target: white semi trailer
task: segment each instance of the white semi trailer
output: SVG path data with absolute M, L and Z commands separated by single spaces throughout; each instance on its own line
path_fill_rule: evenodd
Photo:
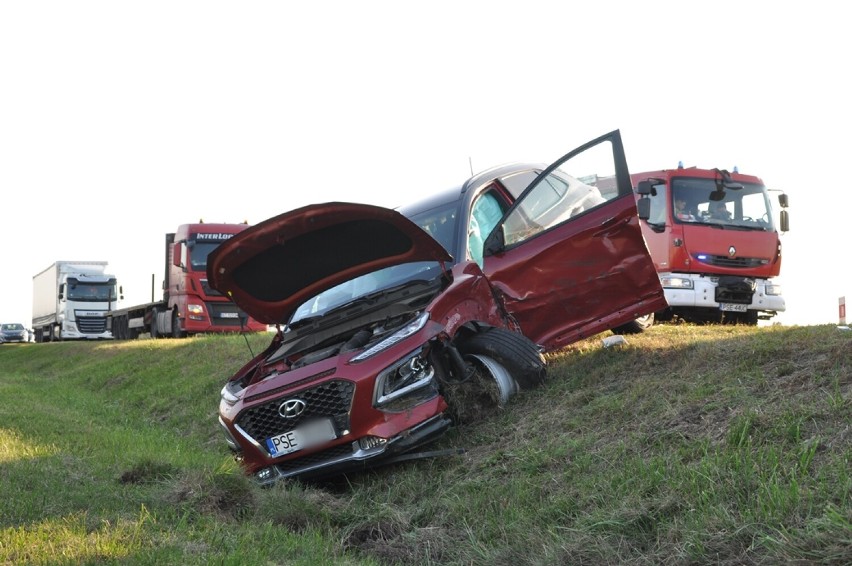
M 107 261 L 57 261 L 33 277 L 33 306 L 32 325 L 36 342 L 76 339 L 110 339 L 114 336 L 107 328 L 107 313 L 116 308 L 118 299 L 116 277 L 106 272 Z

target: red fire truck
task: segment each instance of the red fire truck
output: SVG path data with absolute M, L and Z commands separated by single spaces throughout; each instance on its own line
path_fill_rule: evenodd
M 630 175 L 638 200 L 642 230 L 664 290 L 669 308 L 636 320 L 621 331 L 642 331 L 656 320 L 670 320 L 676 317 L 691 322 L 718 322 L 756 325 L 759 319 L 767 320 L 786 309 L 780 283 L 775 278 L 780 275 L 782 255 L 780 234 L 789 230 L 788 196 L 780 191 L 775 200 L 760 178 L 720 169 L 704 169 L 680 165 L 676 168 L 644 172 Z M 774 201 L 780 205 L 779 210 L 773 207 Z

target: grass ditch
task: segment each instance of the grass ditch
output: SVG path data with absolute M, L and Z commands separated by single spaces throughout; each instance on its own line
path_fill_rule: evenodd
M 461 455 L 395 464 L 323 484 L 283 483 L 263 491 L 244 478 L 227 452 L 216 422 L 217 397 L 225 379 L 250 357 L 243 337 L 213 336 L 180 340 L 2 345 L 0 353 L 0 564 L 467 564 L 852 563 L 852 336 L 830 327 L 748 327 L 657 326 L 643 335 L 627 337 L 627 346 L 603 349 L 599 335 L 548 355 L 549 378 L 542 388 L 520 394 L 506 407 L 451 430 L 434 449 L 465 449 Z M 255 353 L 267 345 L 268 335 L 249 337 Z

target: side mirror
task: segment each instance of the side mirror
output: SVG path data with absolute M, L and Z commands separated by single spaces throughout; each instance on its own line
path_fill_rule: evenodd
M 789 231 L 789 214 L 787 210 L 782 210 L 780 213 L 780 228 L 783 233 Z
M 650 217 L 651 203 L 649 198 L 643 197 L 645 198 L 640 198 L 637 202 L 637 210 L 639 219 L 647 221 Z
M 637 184 L 636 192 L 640 195 L 655 195 L 656 193 L 654 186 L 657 185 L 664 184 L 665 180 L 654 178 L 651 178 L 641 181 Z
M 65 299 L 64 298 L 65 289 L 65 285 L 63 282 L 59 287 L 58 299 L 61 300 Z
M 787 208 L 789 205 L 788 195 L 786 193 L 783 193 L 779 194 L 778 199 L 779 203 L 782 208 Z
M 174 244 L 173 251 L 173 260 L 172 262 L 174 266 L 179 267 L 183 267 L 182 260 L 183 244 L 179 242 Z

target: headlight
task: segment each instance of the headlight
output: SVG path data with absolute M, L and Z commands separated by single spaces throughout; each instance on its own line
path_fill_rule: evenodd
M 674 276 L 664 276 L 660 278 L 661 284 L 665 288 L 688 289 L 693 289 L 693 282 L 691 279 L 682 277 Z
M 239 383 L 235 381 L 230 381 L 222 389 L 220 394 L 223 401 L 232 407 L 236 402 L 240 400 L 243 390 Z
M 423 354 L 422 349 L 418 349 L 383 371 L 377 376 L 374 393 L 374 405 L 378 408 L 384 408 L 392 410 L 403 410 L 420 403 L 435 396 L 437 390 L 432 386 L 435 374 L 435 369 Z
M 189 304 L 188 303 L 187 308 L 188 313 L 198 315 L 203 314 L 203 306 L 201 305 L 193 304 Z
M 429 318 L 428 313 L 422 313 L 421 315 L 401 329 L 363 352 L 352 358 L 352 361 L 358 362 L 373 356 L 421 330 L 425 325 Z
M 782 288 L 780 284 L 765 284 L 765 294 L 768 295 L 778 296 L 782 295 Z

